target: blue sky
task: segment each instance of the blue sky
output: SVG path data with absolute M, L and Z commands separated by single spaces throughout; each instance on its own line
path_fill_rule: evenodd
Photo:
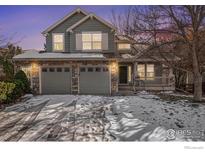
M 12 37 L 14 42 L 16 41 L 20 41 L 19 44 L 23 49 L 43 49 L 43 44 L 45 43 L 45 39 L 41 33 L 44 30 L 49 26 L 58 20 L 66 15 L 66 14 L 79 7 L 87 11 L 88 12 L 92 12 L 105 19 L 109 21 L 111 13 L 111 10 L 115 10 L 117 12 L 122 12 L 128 8 L 130 6 L 91 6 L 93 5 L 87 6 L 70 6 L 65 5 L 61 6 L 0 6 L 0 34 L 2 34 L 8 37 Z

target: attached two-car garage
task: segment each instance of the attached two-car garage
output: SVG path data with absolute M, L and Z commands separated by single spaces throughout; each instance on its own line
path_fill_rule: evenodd
M 109 70 L 107 66 L 80 66 L 78 76 L 79 80 L 78 85 L 79 89 L 78 93 L 81 94 L 110 94 L 110 75 Z M 43 67 L 41 70 L 41 93 L 44 94 L 71 94 L 72 92 L 72 71 L 70 67 Z

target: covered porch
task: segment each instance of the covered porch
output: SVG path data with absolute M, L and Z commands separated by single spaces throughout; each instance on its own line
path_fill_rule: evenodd
M 125 91 L 129 91 L 148 90 L 152 91 L 159 90 L 157 91 L 168 90 L 175 90 L 175 79 L 174 77 L 172 68 L 170 68 L 158 62 L 150 61 L 129 61 L 124 61 L 120 60 L 118 64 L 118 78 L 119 76 L 118 84 L 118 88 L 119 92 Z

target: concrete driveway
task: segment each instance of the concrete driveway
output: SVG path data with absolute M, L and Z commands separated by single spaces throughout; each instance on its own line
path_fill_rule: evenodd
M 112 139 L 106 134 L 105 129 L 106 123 L 104 110 L 105 105 L 109 103 L 109 101 L 104 102 L 103 98 L 99 96 L 92 96 L 58 95 L 45 95 L 41 96 L 37 96 L 19 104 L 6 108 L 4 111 L 0 112 L 0 141 L 108 141 Z

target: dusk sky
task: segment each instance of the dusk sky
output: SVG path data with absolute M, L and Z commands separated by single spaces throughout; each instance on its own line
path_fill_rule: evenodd
M 24 49 L 43 49 L 43 44 L 45 43 L 45 39 L 41 32 L 58 20 L 63 17 L 71 11 L 79 7 L 87 11 L 88 12 L 92 12 L 105 19 L 109 21 L 112 9 L 116 10 L 116 12 L 122 12 L 130 6 L 69 6 L 63 5 L 65 6 L 0 6 L 0 35 L 6 35 L 4 36 L 15 38 L 13 41 L 20 41 L 19 46 L 20 46 Z

